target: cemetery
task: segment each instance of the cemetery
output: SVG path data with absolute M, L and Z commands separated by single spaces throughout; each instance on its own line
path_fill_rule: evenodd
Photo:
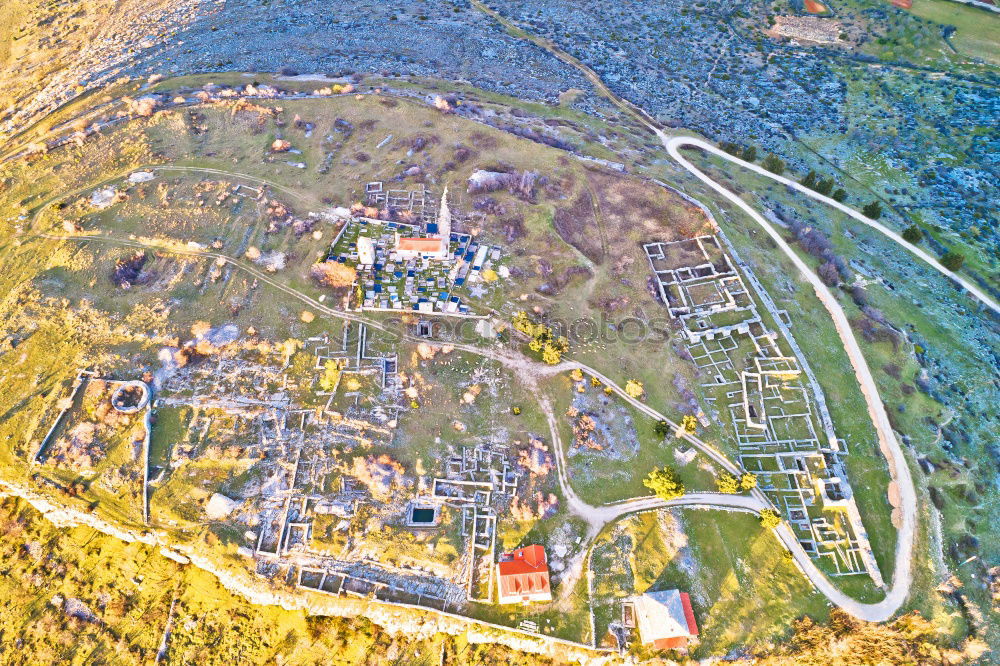
M 479 315 L 473 299 L 483 294 L 483 284 L 496 281 L 503 259 L 501 248 L 478 243 L 471 234 L 452 231 L 452 214 L 448 205 L 446 187 L 436 213 L 427 205 L 428 191 L 383 191 L 383 182 L 373 182 L 366 186 L 367 205 L 349 218 L 337 235 L 326 260 L 349 265 L 358 271 L 354 306 L 359 311 L 413 311 L 453 315 Z M 380 204 L 389 218 L 420 221 L 411 223 L 365 215 L 371 213 L 378 214 Z

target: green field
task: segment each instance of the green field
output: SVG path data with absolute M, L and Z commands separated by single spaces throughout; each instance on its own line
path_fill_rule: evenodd
M 629 517 L 604 532 L 595 544 L 592 565 L 595 577 L 595 610 L 598 636 L 603 636 L 609 623 L 621 617 L 620 601 L 625 596 L 651 590 L 676 589 L 689 592 L 700 631 L 700 642 L 692 656 L 696 658 L 721 655 L 736 647 L 755 650 L 779 641 L 786 633 L 792 619 L 807 615 L 821 622 L 829 611 L 827 603 L 801 576 L 772 535 L 762 530 L 755 517 L 744 514 L 713 511 L 688 510 L 665 512 L 647 512 Z
M 1000 40 L 997 36 L 1000 31 L 1000 14 L 949 0 L 913 0 L 912 13 L 923 18 L 945 25 L 955 26 L 956 30 L 949 40 L 960 53 L 968 57 L 981 59 L 994 65 L 1000 66 Z

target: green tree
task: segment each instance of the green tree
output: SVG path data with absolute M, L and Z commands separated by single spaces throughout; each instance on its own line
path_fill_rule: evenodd
M 698 421 L 694 415 L 684 415 L 681 422 L 682 430 L 688 434 L 693 435 L 697 430 Z
M 340 380 L 343 366 L 343 360 L 339 359 L 329 359 L 324 365 L 324 371 L 319 383 L 321 390 L 325 392 L 331 392 L 336 388 Z
M 284 364 L 287 366 L 293 354 L 302 347 L 302 343 L 299 339 L 289 338 L 280 344 L 280 348 L 285 357 Z
M 653 429 L 655 434 L 659 436 L 664 437 L 670 434 L 672 430 L 671 425 L 667 421 L 663 420 L 658 420 L 655 424 Z
M 629 396 L 635 399 L 641 398 L 644 393 L 644 388 L 642 382 L 632 379 L 631 379 L 626 382 L 624 389 Z
M 740 486 L 739 481 L 736 476 L 726 471 L 722 471 L 716 478 L 717 487 L 719 492 L 727 494 L 736 494 L 740 492 Z
M 542 350 L 542 359 L 546 364 L 555 365 L 561 362 L 562 352 L 556 345 L 549 343 L 551 344 L 545 344 Z
M 904 230 L 902 234 L 903 239 L 910 243 L 917 244 L 923 237 L 921 230 L 915 225 L 911 225 Z
M 842 202 L 846 200 L 847 196 L 847 192 L 842 188 L 838 188 L 831 195 L 834 200 L 838 202 Z
M 769 153 L 763 160 L 762 165 L 765 169 L 780 176 L 785 170 L 785 162 L 773 153 Z
M 755 146 L 749 146 L 744 149 L 742 155 L 742 159 L 748 162 L 755 162 L 757 155 L 757 150 Z
M 671 500 L 681 497 L 685 491 L 684 485 L 679 481 L 673 468 L 667 466 L 661 467 L 657 467 L 652 470 L 643 482 L 644 486 L 650 489 L 660 498 L 664 500 Z
M 817 180 L 817 176 L 816 171 L 810 170 L 806 176 L 799 183 L 808 188 L 812 189 L 816 189 Z
M 834 180 L 831 178 L 827 178 L 819 181 L 816 185 L 815 190 L 819 193 L 825 196 L 829 196 L 832 191 L 834 184 Z
M 881 204 L 877 201 L 873 201 L 864 206 L 862 210 L 864 215 L 872 219 L 879 219 L 882 214 Z
M 766 529 L 773 529 L 779 526 L 781 522 L 781 518 L 777 511 L 773 509 L 768 508 L 761 510 L 759 517 L 760 524 Z
M 720 149 L 727 153 L 735 156 L 739 156 L 740 152 L 740 148 L 738 144 L 731 142 L 727 142 L 725 141 L 720 143 Z
M 522 311 L 518 311 L 514 316 L 512 321 L 514 328 L 532 337 L 534 333 L 534 324 L 528 316 L 526 312 Z
M 964 263 L 964 256 L 961 254 L 950 249 L 945 255 L 941 257 L 940 262 L 944 267 L 951 271 L 956 271 L 961 268 Z

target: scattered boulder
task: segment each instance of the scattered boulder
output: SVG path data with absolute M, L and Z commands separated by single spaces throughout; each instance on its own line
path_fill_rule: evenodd
M 97 209 L 102 210 L 111 206 L 119 201 L 118 192 L 113 186 L 93 191 L 90 200 L 90 204 Z
M 136 171 L 129 175 L 128 180 L 129 184 L 135 184 L 152 181 L 155 177 L 155 174 L 151 171 Z
M 227 517 L 239 506 L 239 502 L 219 493 L 214 493 L 210 498 L 205 508 L 205 512 L 209 519 L 220 520 Z

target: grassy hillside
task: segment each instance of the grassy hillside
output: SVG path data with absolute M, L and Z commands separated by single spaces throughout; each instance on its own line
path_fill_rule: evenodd
M 946 26 L 955 26 L 955 32 L 949 39 L 956 49 L 965 56 L 980 58 L 994 65 L 1000 65 L 1000 41 L 997 37 L 1000 32 L 1000 14 L 948 0 L 914 0 L 911 12 L 916 15 L 936 22 Z
M 127 544 L 89 528 L 57 529 L 23 501 L 8 498 L 0 501 L 0 521 L 5 537 L 0 544 L 0 597 L 0 662 L 13 665 L 46 663 L 151 664 L 158 658 L 165 664 L 281 663 L 286 664 L 410 664 L 501 663 L 546 664 L 551 660 L 490 645 L 469 644 L 464 636 L 452 637 L 441 634 L 422 639 L 409 635 L 393 636 L 366 620 L 318 616 L 273 606 L 254 605 L 222 588 L 211 575 L 195 567 L 181 565 L 158 554 L 154 548 L 138 544 Z

